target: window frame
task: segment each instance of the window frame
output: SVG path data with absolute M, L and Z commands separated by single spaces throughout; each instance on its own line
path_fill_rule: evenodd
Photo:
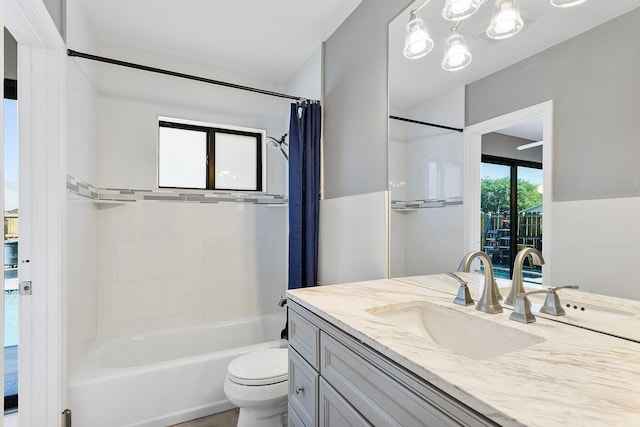
M 221 191 L 266 193 L 265 152 L 266 131 L 257 129 L 236 127 L 203 123 L 165 117 L 158 117 L 158 140 L 156 145 L 157 153 L 157 188 L 165 190 L 186 190 L 209 191 Z M 206 169 L 205 188 L 160 186 L 159 148 L 160 142 L 159 135 L 161 127 L 196 131 L 206 133 Z M 226 134 L 256 137 L 256 162 L 255 166 L 256 176 L 256 189 L 216 188 L 215 159 L 214 154 L 215 152 L 216 134 Z

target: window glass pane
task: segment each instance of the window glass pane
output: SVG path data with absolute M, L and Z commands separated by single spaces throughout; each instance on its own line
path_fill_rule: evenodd
M 159 187 L 206 188 L 206 156 L 207 136 L 206 132 L 193 130 L 159 127 Z
M 528 247 L 532 247 L 542 251 L 542 224 L 543 216 L 542 193 L 543 171 L 540 169 L 517 166 L 518 186 L 518 250 Z M 523 267 L 523 280 L 541 284 L 542 272 L 541 266 L 531 265 L 527 259 Z
M 216 188 L 221 189 L 250 190 L 262 190 L 257 187 L 257 137 L 253 136 L 222 133 L 218 132 L 215 136 L 215 176 Z
M 483 251 L 489 256 L 492 262 L 495 276 L 501 278 L 510 278 L 511 255 L 510 242 L 510 223 L 511 175 L 509 166 L 487 163 L 481 163 L 481 170 L 482 175 L 481 184 L 481 242 Z

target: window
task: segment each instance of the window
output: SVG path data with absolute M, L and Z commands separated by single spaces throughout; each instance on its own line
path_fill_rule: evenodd
M 159 123 L 158 156 L 158 187 L 166 188 L 255 191 L 263 191 L 264 180 L 263 153 L 263 132 L 258 130 L 216 127 L 188 122 L 169 121 L 161 119 Z

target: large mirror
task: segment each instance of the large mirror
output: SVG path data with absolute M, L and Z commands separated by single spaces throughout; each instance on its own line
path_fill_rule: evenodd
M 491 18 L 494 0 L 486 1 L 474 15 L 458 24 L 457 32 L 464 36 L 473 60 L 460 71 L 445 71 L 442 67 L 446 41 L 455 23 L 441 17 L 445 0 L 417 0 L 389 24 L 389 152 L 390 230 L 390 275 L 396 279 L 455 270 L 462 255 L 469 250 L 483 250 L 490 255 L 502 277 L 510 277 L 515 252 L 528 245 L 542 250 L 547 264 L 541 269 L 527 265 L 527 281 L 552 286 L 578 284 L 586 292 L 640 301 L 640 289 L 634 278 L 636 261 L 640 255 L 640 227 L 636 226 L 640 213 L 640 146 L 634 124 L 640 116 L 640 79 L 636 78 L 640 60 L 637 54 L 640 37 L 640 0 L 589 1 L 572 8 L 554 8 L 548 0 L 523 0 L 519 2 L 524 27 L 516 36 L 499 41 L 487 37 L 485 31 Z M 420 59 L 407 59 L 403 53 L 406 26 L 412 10 L 418 9 L 416 16 L 424 20 L 434 44 L 432 51 Z

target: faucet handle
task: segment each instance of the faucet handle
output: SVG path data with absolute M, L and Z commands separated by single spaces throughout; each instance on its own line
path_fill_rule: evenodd
M 526 297 L 529 295 L 539 293 L 548 293 L 551 291 L 543 290 L 538 290 L 525 293 L 518 293 L 515 298 L 513 310 L 509 317 L 510 320 L 512 320 L 527 324 L 532 323 L 536 321 L 535 317 L 531 311 L 531 305 L 529 299 Z
M 470 292 L 468 286 L 468 282 L 465 281 L 460 277 L 456 274 L 451 272 L 447 272 L 446 275 L 450 276 L 458 281 L 460 285 L 457 294 L 456 298 L 454 299 L 454 303 L 460 305 L 466 306 L 475 304 L 470 295 Z
M 558 296 L 556 291 L 562 289 L 577 289 L 580 287 L 576 285 L 566 285 L 568 286 L 563 286 L 551 288 L 548 289 L 548 294 L 543 305 L 539 312 L 555 316 L 561 316 L 566 314 L 565 310 L 562 307 Z
M 579 289 L 579 286 L 577 285 L 565 285 L 567 286 L 562 286 L 550 288 L 548 288 L 549 290 L 556 291 L 562 289 Z

